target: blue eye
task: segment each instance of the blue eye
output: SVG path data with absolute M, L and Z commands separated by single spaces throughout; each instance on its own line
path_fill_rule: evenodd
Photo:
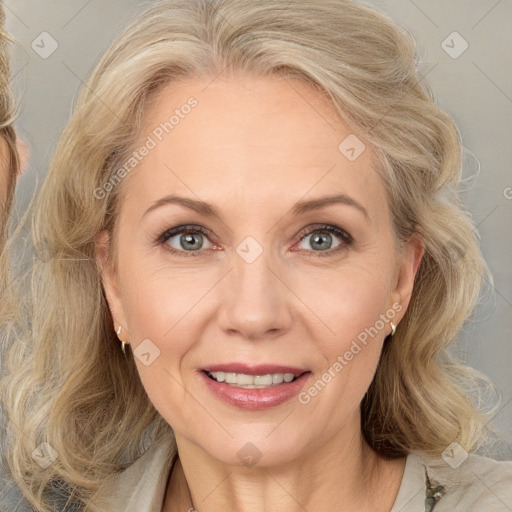
M 165 245 L 168 250 L 175 254 L 186 257 L 191 256 L 200 256 L 202 253 L 202 249 L 211 249 L 214 247 L 208 237 L 209 232 L 200 226 L 185 225 L 172 228 L 164 232 L 157 240 L 158 244 Z M 309 237 L 311 237 L 309 242 L 314 249 L 300 249 L 300 252 L 308 252 L 320 256 L 327 256 L 347 248 L 354 241 L 350 234 L 336 226 L 332 225 L 322 225 L 314 229 L 301 233 L 300 242 L 304 241 Z M 333 235 L 342 241 L 333 247 Z M 205 240 L 210 246 L 204 247 Z
M 303 241 L 310 237 L 309 244 L 319 250 L 314 250 L 311 252 L 320 253 L 314 255 L 323 256 L 330 255 L 341 250 L 346 248 L 353 243 L 353 238 L 345 231 L 333 225 L 324 225 L 302 234 L 300 241 Z M 333 243 L 333 235 L 342 240 L 337 246 L 332 247 Z
M 164 243 L 170 246 L 172 252 L 181 252 L 190 253 L 197 252 L 203 249 L 204 240 L 207 240 L 211 244 L 207 237 L 207 232 L 198 226 L 180 226 L 171 229 L 162 234 L 159 240 L 160 243 Z M 195 254 L 184 254 L 187 256 Z

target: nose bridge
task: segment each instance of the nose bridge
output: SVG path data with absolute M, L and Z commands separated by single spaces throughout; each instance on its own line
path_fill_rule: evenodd
M 267 299 L 266 295 L 271 295 L 272 291 L 275 286 L 271 278 L 273 276 L 269 268 L 271 264 L 272 256 L 270 249 L 268 247 L 264 247 L 252 237 L 247 237 L 236 249 L 234 259 L 234 277 L 236 284 L 235 289 L 238 296 L 238 300 L 246 300 L 252 298 L 254 303 L 264 298 Z
M 266 333 L 286 328 L 290 318 L 285 289 L 274 274 L 273 255 L 270 248 L 265 247 L 253 237 L 249 236 L 240 242 L 233 253 L 233 271 L 229 273 L 230 284 L 225 288 L 223 322 L 223 328 L 238 331 L 246 337 L 253 338 L 263 337 Z

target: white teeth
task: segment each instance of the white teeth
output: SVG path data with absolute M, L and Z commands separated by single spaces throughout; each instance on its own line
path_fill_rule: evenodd
M 207 372 L 208 375 L 219 382 L 225 382 L 236 387 L 239 387 L 251 389 L 259 389 L 271 387 L 278 385 L 284 382 L 288 383 L 293 381 L 296 376 L 291 373 L 278 373 L 254 376 L 240 373 L 231 373 L 219 371 L 220 372 Z
M 284 379 L 284 375 L 282 374 L 276 373 L 272 375 L 273 382 L 274 384 L 278 384 L 282 383 Z
M 254 376 L 242 374 L 236 374 L 236 383 L 240 385 L 251 385 L 255 384 L 254 381 Z
M 237 374 L 233 373 L 225 373 L 225 382 L 229 384 L 235 384 L 237 381 Z
M 273 382 L 272 375 L 268 374 L 267 375 L 257 376 L 253 376 L 253 381 L 254 385 L 261 385 L 268 386 L 272 384 L 273 384 Z

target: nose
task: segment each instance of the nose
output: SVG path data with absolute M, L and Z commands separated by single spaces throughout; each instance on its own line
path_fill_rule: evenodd
M 269 251 L 264 250 L 257 259 L 251 262 L 245 259 L 237 253 L 233 253 L 233 268 L 226 277 L 223 286 L 221 310 L 219 314 L 220 327 L 229 335 L 237 335 L 242 338 L 253 341 L 281 335 L 289 330 L 293 319 L 291 297 L 293 295 L 284 283 L 284 277 L 279 275 L 278 266 L 273 262 Z

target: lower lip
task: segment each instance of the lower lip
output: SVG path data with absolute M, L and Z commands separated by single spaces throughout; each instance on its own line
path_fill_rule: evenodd
M 283 383 L 272 387 L 259 389 L 251 389 L 235 387 L 224 382 L 221 383 L 211 379 L 205 373 L 201 371 L 200 376 L 213 394 L 228 404 L 245 409 L 265 409 L 277 406 L 287 401 L 297 395 L 311 375 L 311 372 L 306 372 L 293 381 L 288 383 Z

